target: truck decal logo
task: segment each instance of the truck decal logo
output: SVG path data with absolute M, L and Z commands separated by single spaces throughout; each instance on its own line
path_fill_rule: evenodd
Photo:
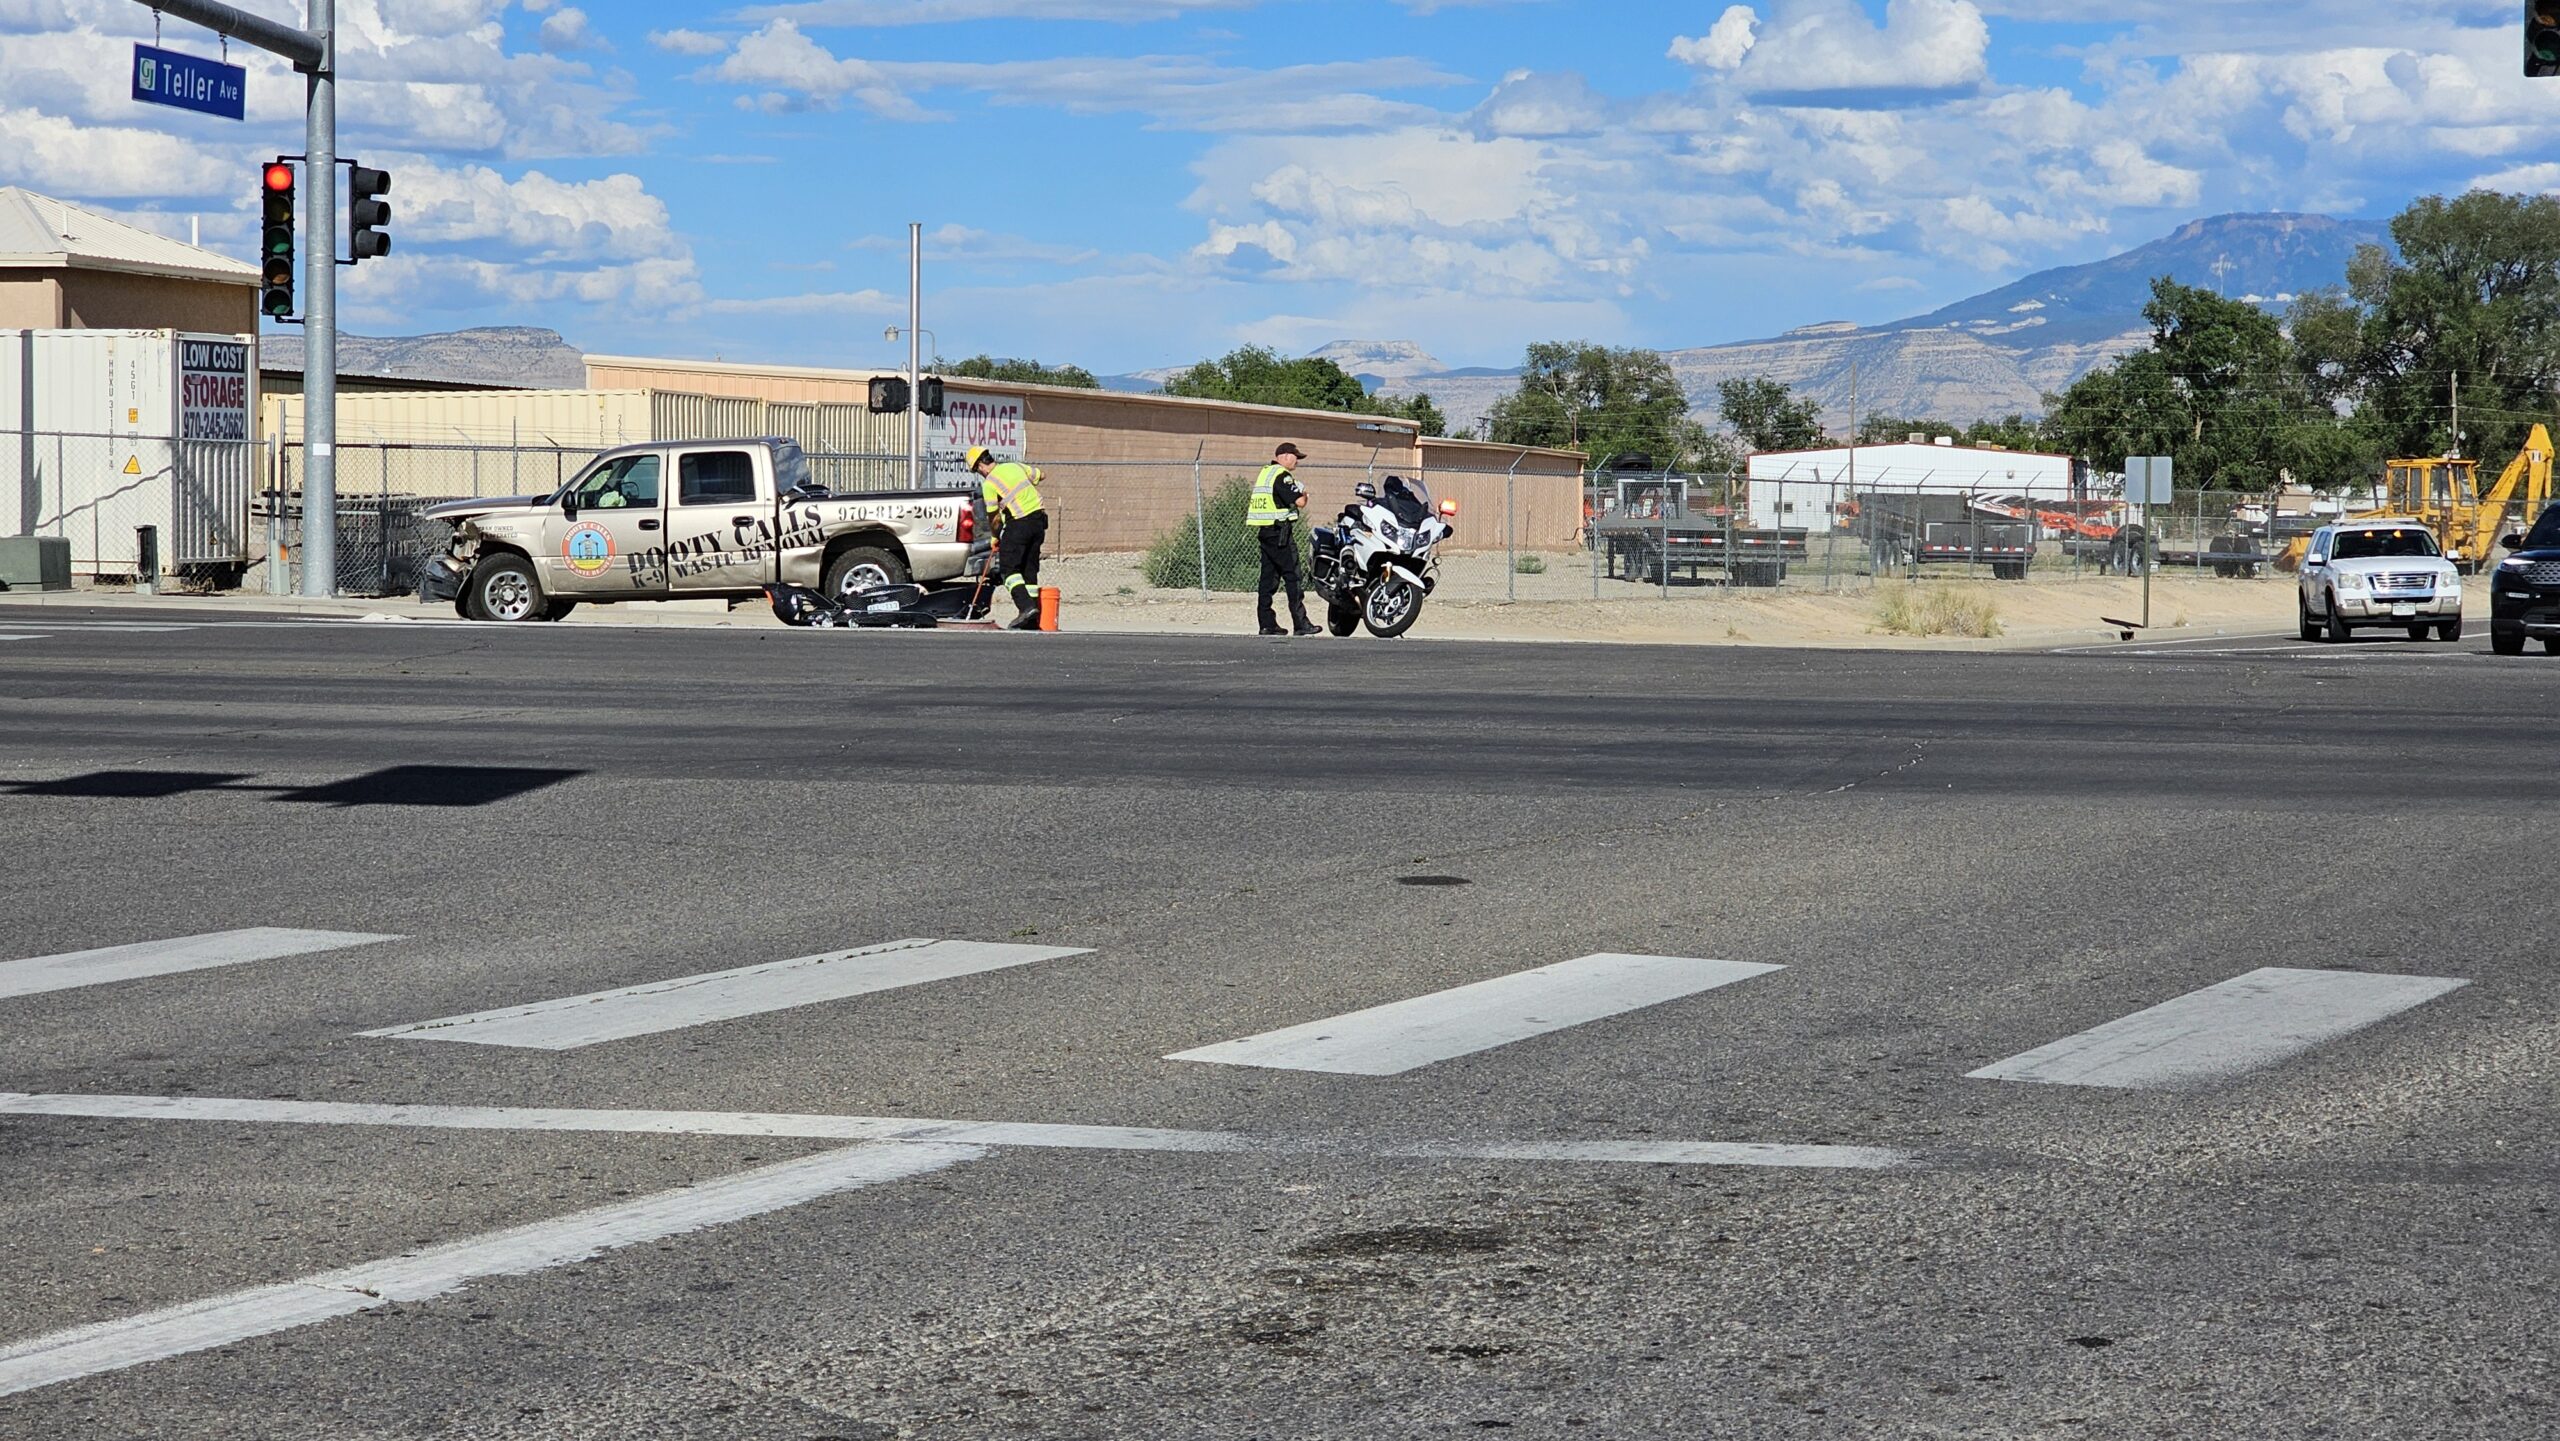
M 584 523 L 571 530 L 564 541 L 563 552 L 569 567 L 579 575 L 590 576 L 600 574 L 611 565 L 613 548 L 610 536 L 601 526 Z

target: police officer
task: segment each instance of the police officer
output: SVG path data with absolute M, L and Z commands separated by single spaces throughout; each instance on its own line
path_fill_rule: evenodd
M 969 469 L 981 479 L 983 508 L 998 527 L 996 565 L 1018 609 L 1008 629 L 1037 630 L 1040 622 L 1037 589 L 1041 548 L 1049 525 L 1038 488 L 1039 471 L 1015 462 L 998 462 L 985 447 L 971 447 L 964 458 Z
M 1284 442 L 1275 448 L 1274 459 L 1255 479 L 1246 522 L 1258 539 L 1261 560 L 1257 605 L 1260 634 L 1266 636 L 1287 635 L 1278 623 L 1273 606 L 1274 592 L 1284 583 L 1297 637 L 1321 633 L 1306 612 L 1300 555 L 1295 525 L 1307 497 L 1294 477 L 1294 465 L 1304 454 L 1294 443 Z

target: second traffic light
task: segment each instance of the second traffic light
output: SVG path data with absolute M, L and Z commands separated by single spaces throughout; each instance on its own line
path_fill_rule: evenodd
M 2528 0 L 2526 8 L 2524 68 L 2525 76 L 2535 78 L 2560 77 L 2560 0 Z
M 262 223 L 259 267 L 262 315 L 281 322 L 293 318 L 295 311 L 295 202 L 297 174 L 293 165 L 279 159 L 263 167 L 261 185 Z
M 352 263 L 383 256 L 391 251 L 391 240 L 383 228 L 388 224 L 391 212 L 388 202 L 379 198 L 391 190 L 391 177 L 387 172 L 355 165 L 349 170 L 349 255 Z

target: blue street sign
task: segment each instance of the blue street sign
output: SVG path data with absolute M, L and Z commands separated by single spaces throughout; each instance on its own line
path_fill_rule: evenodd
M 245 119 L 245 68 L 138 44 L 135 48 L 132 98 L 237 120 Z

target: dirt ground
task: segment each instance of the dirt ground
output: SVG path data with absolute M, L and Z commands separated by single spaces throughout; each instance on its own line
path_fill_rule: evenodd
M 1445 558 L 1442 583 L 1413 632 L 1417 638 L 1995 650 L 2115 641 L 2119 632 L 2105 618 L 2142 619 L 2141 578 L 2041 573 L 2026 581 L 1967 579 L 1905 583 L 1842 575 L 1831 589 L 1800 577 L 1781 590 L 1729 589 L 1719 584 L 1675 584 L 1670 590 L 1603 579 L 1596 602 L 1586 558 L 1563 556 L 1543 574 L 1517 576 L 1519 601 L 1504 602 L 1503 556 Z M 1220 593 L 1210 598 L 1147 587 L 1132 557 L 1079 557 L 1050 562 L 1042 578 L 1064 593 L 1063 625 L 1087 631 L 1250 631 L 1254 625 L 1251 593 Z M 2245 581 L 2161 574 L 2153 579 L 2151 605 L 2154 637 L 2260 634 L 2293 626 L 2294 587 L 2290 576 Z M 1909 589 L 1915 600 L 1945 588 L 1991 604 L 1999 633 L 1990 637 L 1897 635 L 1886 628 L 1883 613 L 1895 589 Z M 2467 597 L 2466 614 L 2487 615 L 2486 592 Z

